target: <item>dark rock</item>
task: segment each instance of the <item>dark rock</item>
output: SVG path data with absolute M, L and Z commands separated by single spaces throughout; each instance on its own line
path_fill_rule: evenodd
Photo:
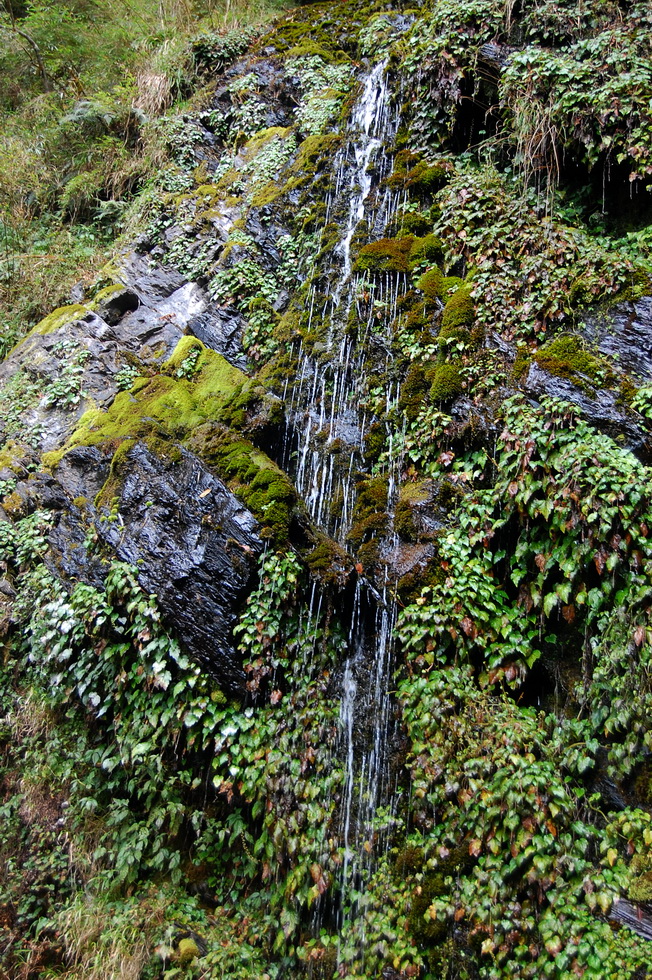
M 183 286 L 187 280 L 178 272 L 169 266 L 157 265 L 146 255 L 131 252 L 123 256 L 120 261 L 120 278 L 123 283 L 137 293 L 143 303 L 154 306 L 160 299 L 168 297 Z
M 97 532 L 121 560 L 137 565 L 139 580 L 145 589 L 157 595 L 160 607 L 168 622 L 183 639 L 185 647 L 198 663 L 213 674 L 231 694 L 244 689 L 244 674 L 234 647 L 232 632 L 241 606 L 255 578 L 256 559 L 262 548 L 258 523 L 221 481 L 216 477 L 192 454 L 182 451 L 182 462 L 174 464 L 156 457 L 141 443 L 128 453 L 128 472 L 118 495 L 115 519 L 105 514 L 95 521 Z M 89 460 L 81 459 L 81 467 L 87 467 Z
M 526 391 L 538 399 L 544 396 L 553 397 L 573 404 L 591 424 L 645 458 L 651 457 L 652 451 L 649 434 L 637 425 L 633 417 L 617 404 L 617 395 L 609 389 L 597 389 L 592 398 L 570 381 L 552 375 L 534 363 L 530 367 L 524 386 Z
M 242 370 L 246 370 L 247 364 L 246 358 L 242 349 L 241 338 L 243 327 L 243 321 L 238 312 L 230 308 L 215 308 L 202 313 L 190 320 L 187 325 L 187 330 L 208 347 L 222 354 L 231 364 Z
M 96 309 L 97 314 L 110 326 L 117 324 L 126 313 L 136 310 L 140 304 L 140 299 L 135 291 L 125 288 L 118 292 L 115 292 L 110 295 L 98 301 Z
M 624 303 L 614 307 L 607 314 L 590 319 L 586 324 L 585 333 L 599 348 L 602 352 L 616 359 L 619 366 L 630 372 L 645 378 L 652 378 L 652 297 L 647 296 L 634 303 Z
M 636 903 L 622 897 L 617 897 L 612 907 L 609 917 L 611 921 L 627 927 L 644 939 L 652 942 L 652 903 L 647 902 L 641 903 Z

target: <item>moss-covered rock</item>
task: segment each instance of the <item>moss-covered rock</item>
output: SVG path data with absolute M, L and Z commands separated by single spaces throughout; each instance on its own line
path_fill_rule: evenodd
M 444 281 L 444 277 L 441 271 L 438 267 L 433 267 L 421 275 L 416 283 L 417 288 L 421 290 L 424 295 L 427 304 L 432 305 L 441 299 Z
M 446 302 L 442 316 L 442 335 L 447 336 L 445 332 L 461 327 L 469 327 L 473 324 L 475 311 L 474 304 L 470 294 L 471 287 L 467 285 L 458 288 Z
M 409 268 L 411 252 L 414 241 L 414 236 L 406 236 L 402 238 L 390 239 L 383 239 L 367 244 L 361 248 L 354 264 L 355 271 L 364 271 L 407 272 Z
M 569 381 L 585 389 L 592 390 L 596 383 L 607 384 L 616 379 L 607 361 L 587 351 L 584 339 L 576 334 L 562 334 L 539 349 L 533 356 L 534 361 L 549 374 Z
M 450 402 L 462 392 L 462 379 L 458 368 L 453 364 L 439 364 L 435 370 L 430 390 L 430 397 L 433 402 Z

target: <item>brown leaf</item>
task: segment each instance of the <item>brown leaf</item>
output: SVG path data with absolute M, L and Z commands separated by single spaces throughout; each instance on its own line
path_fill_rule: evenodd
M 543 572 L 545 568 L 547 561 L 547 557 L 544 553 L 540 553 L 535 556 L 535 563 L 540 571 Z
M 282 698 L 282 692 L 277 689 L 271 692 L 270 699 L 270 704 L 274 705 L 280 702 Z
M 461 921 L 464 917 L 465 913 L 465 908 L 459 907 L 454 914 L 454 920 L 457 922 Z
M 519 487 L 517 482 L 513 481 L 509 485 L 507 489 L 510 496 L 514 497 L 518 492 Z
M 562 606 L 562 615 L 566 622 L 571 623 L 575 620 L 575 606 L 572 604 Z
M 641 647 L 645 640 L 646 631 L 644 626 L 639 625 L 634 631 L 634 640 L 637 647 Z
M 477 630 L 472 620 L 466 615 L 460 623 L 462 629 L 465 634 L 473 639 L 477 636 Z
M 469 841 L 469 854 L 474 857 L 478 857 L 481 853 L 481 841 L 476 839 Z
M 596 552 L 594 556 L 594 562 L 597 570 L 599 574 L 603 574 L 606 563 L 606 554 L 601 550 Z

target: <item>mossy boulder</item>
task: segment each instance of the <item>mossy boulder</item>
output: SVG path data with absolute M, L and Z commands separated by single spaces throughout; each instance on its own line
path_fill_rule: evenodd
M 268 530 L 267 535 L 283 541 L 288 535 L 291 509 L 296 500 L 296 492 L 286 475 L 261 451 L 245 438 L 227 428 L 234 425 L 245 428 L 252 412 L 260 423 L 259 409 L 269 424 L 280 422 L 281 403 L 214 351 L 206 349 L 199 339 L 188 336 L 181 339 L 172 355 L 163 366 L 164 373 L 148 378 L 137 379 L 130 391 L 119 392 L 108 410 L 93 409 L 84 413 L 64 447 L 43 457 L 44 464 L 53 468 L 70 449 L 80 446 L 101 446 L 112 453 L 111 474 L 97 502 L 106 506 L 122 480 L 121 462 L 136 441 L 143 441 L 160 456 L 173 462 L 178 458 L 178 444 L 188 448 L 214 467 Z
M 456 365 L 450 363 L 438 365 L 435 370 L 430 390 L 430 397 L 433 402 L 440 403 L 450 402 L 462 392 L 463 388 L 462 379 L 459 370 Z
M 534 361 L 543 369 L 552 375 L 571 382 L 579 387 L 591 392 L 598 383 L 607 386 L 615 381 L 614 373 L 606 361 L 587 350 L 585 342 L 579 334 L 562 334 L 540 348 L 533 356 Z
M 441 299 L 444 283 L 444 277 L 440 269 L 435 266 L 422 274 L 416 282 L 417 287 L 423 294 L 427 305 L 434 305 Z
M 446 302 L 442 316 L 441 332 L 440 336 L 449 336 L 451 331 L 461 327 L 468 328 L 474 323 L 475 308 L 470 293 L 472 288 L 468 285 L 464 285 L 455 291 Z M 446 281 L 442 280 L 442 288 Z
M 354 264 L 355 271 L 392 272 L 407 272 L 409 268 L 411 253 L 415 239 L 411 235 L 400 238 L 390 239 L 383 239 L 367 244 L 361 248 Z

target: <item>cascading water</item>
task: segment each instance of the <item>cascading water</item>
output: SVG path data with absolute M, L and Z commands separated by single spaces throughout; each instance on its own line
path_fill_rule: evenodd
M 359 408 L 369 386 L 369 368 L 365 361 L 370 335 L 389 355 L 390 341 L 385 328 L 393 321 L 403 281 L 388 276 L 372 282 L 353 270 L 351 255 L 352 242 L 360 222 L 366 222 L 368 237 L 380 237 L 397 204 L 396 193 L 379 187 L 391 169 L 390 151 L 398 125 L 398 114 L 390 102 L 390 92 L 385 75 L 386 62 L 381 62 L 369 72 L 349 120 L 346 143 L 335 157 L 333 191 L 327 202 L 326 223 L 339 214 L 340 239 L 332 254 L 336 262 L 323 287 L 328 296 L 323 304 L 317 304 L 313 285 L 308 306 L 308 332 L 319 322 L 325 341 L 318 357 L 302 346 L 299 352 L 299 369 L 288 412 L 296 434 L 294 446 L 288 445 L 283 465 L 295 472 L 295 481 L 314 521 L 343 543 L 351 526 L 354 491 L 353 470 L 364 451 L 364 437 L 369 420 Z M 336 464 L 337 448 L 344 447 L 348 455 L 347 465 Z M 359 328 L 355 339 L 347 328 L 353 315 Z M 295 450 L 294 466 L 290 455 Z
M 398 299 L 407 286 L 405 277 L 385 274 L 370 277 L 355 270 L 352 254 L 357 228 L 365 221 L 365 240 L 381 238 L 398 202 L 395 194 L 382 186 L 391 169 L 390 152 L 398 124 L 382 61 L 368 73 L 350 117 L 346 143 L 335 158 L 334 192 L 327 203 L 327 221 L 337 214 L 341 231 L 326 284 L 327 298 L 319 303 L 313 286 L 308 306 L 308 331 L 320 319 L 324 341 L 319 355 L 301 348 L 298 374 L 288 411 L 296 433 L 294 462 L 288 457 L 284 465 L 294 469 L 295 481 L 315 522 L 344 544 L 353 522 L 356 471 L 362 464 L 365 430 L 372 420 L 361 406 L 372 382 L 366 359 L 371 339 L 380 353 L 375 362 L 388 368 L 391 347 L 390 326 L 396 315 Z M 396 614 L 390 570 L 385 566 L 385 580 L 375 587 L 361 574 L 356 587 L 348 636 L 348 654 L 341 673 L 338 754 L 344 773 L 339 810 L 338 839 L 342 861 L 336 886 L 340 932 L 354 918 L 365 879 L 385 845 L 397 800 L 388 762 L 392 710 L 390 688 L 393 630 Z M 390 514 L 396 493 L 397 474 L 389 463 L 387 477 Z M 389 411 L 398 404 L 398 384 L 386 391 L 384 407 Z M 391 530 L 382 543 L 388 555 L 396 545 Z M 358 330 L 347 329 L 353 318 Z M 337 461 L 337 448 L 346 448 Z M 319 915 L 313 925 L 319 928 Z

